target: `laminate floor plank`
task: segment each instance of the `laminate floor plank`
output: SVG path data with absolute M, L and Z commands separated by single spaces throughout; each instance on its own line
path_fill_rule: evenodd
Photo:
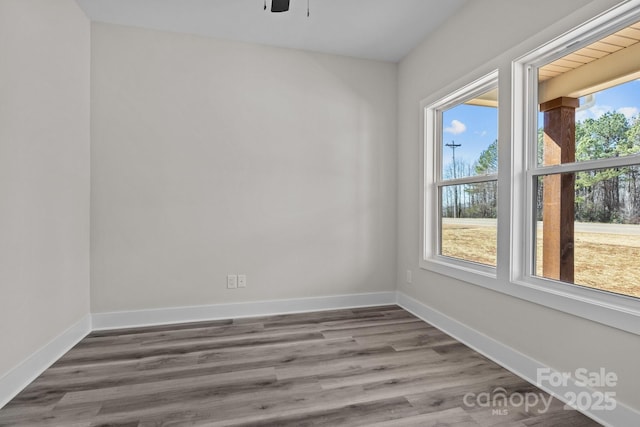
M 280 378 L 312 375 L 312 373 L 331 372 L 332 369 L 340 368 L 346 366 L 375 366 L 390 363 L 403 363 L 402 361 L 440 360 L 441 356 L 434 352 L 429 351 L 419 352 L 416 351 L 412 352 L 408 351 L 402 354 L 383 343 L 379 343 L 372 345 L 364 346 L 351 350 L 344 350 L 334 354 L 306 356 L 299 357 L 277 367 L 277 371 Z
M 420 330 L 426 334 L 432 327 L 417 319 L 402 319 L 402 323 L 389 323 L 377 322 L 370 322 L 369 324 L 348 328 L 344 327 L 338 328 L 321 328 L 322 333 L 326 338 L 352 337 L 364 337 L 385 334 L 395 334 L 403 332 L 416 332 Z
M 59 368 L 54 374 L 46 373 L 37 379 L 30 387 L 29 393 L 34 394 L 54 388 L 58 391 L 71 392 L 160 381 L 181 378 L 186 378 L 230 372 L 235 372 L 277 366 L 295 366 L 303 364 L 311 365 L 322 359 L 329 360 L 336 360 L 339 355 L 345 358 L 344 350 L 363 350 L 352 340 L 342 341 L 340 346 L 328 345 L 297 348 L 291 347 L 265 353 L 234 354 L 224 353 L 213 359 L 208 353 L 207 359 L 191 358 L 189 363 L 182 363 L 177 366 L 158 365 L 154 366 L 142 365 L 138 363 L 125 366 L 120 365 L 115 373 L 112 366 L 108 365 L 84 366 L 75 370 L 69 366 L 64 369 Z
M 438 390 L 426 392 L 421 392 L 414 395 L 407 395 L 407 400 L 414 406 L 420 408 L 425 412 L 434 412 L 459 407 L 465 406 L 464 398 L 467 393 L 472 393 L 476 396 L 482 393 L 490 393 L 499 388 L 506 390 L 507 394 L 518 393 L 523 393 L 534 390 L 537 391 L 536 387 L 525 382 L 520 378 L 510 372 L 506 371 L 493 377 L 461 386 L 457 385 L 448 385 Z
M 161 393 L 174 393 L 186 390 L 192 391 L 199 389 L 210 390 L 212 384 L 221 387 L 232 386 L 247 382 L 254 383 L 258 381 L 272 381 L 276 379 L 274 367 L 241 371 L 234 371 L 222 374 L 202 375 L 194 377 L 182 377 L 175 379 L 163 380 L 152 382 L 135 383 L 130 385 L 110 387 L 66 393 L 56 406 L 81 403 L 97 402 L 115 399 L 125 399 L 149 395 L 155 396 Z
M 55 363 L 56 366 L 72 365 L 80 365 L 84 363 L 93 363 L 101 361 L 111 361 L 140 359 L 151 356 L 164 355 L 162 356 L 180 355 L 194 352 L 221 349 L 252 347 L 268 344 L 275 344 L 323 339 L 323 335 L 317 332 L 310 333 L 298 333 L 273 336 L 269 335 L 257 337 L 242 337 L 232 340 L 221 340 L 214 338 L 208 341 L 202 340 L 196 343 L 178 343 L 172 345 L 153 347 L 139 345 L 133 348 L 107 348 L 102 351 L 94 349 L 87 351 L 80 349 L 76 352 L 70 352 Z
M 281 416 L 272 417 L 256 422 L 237 424 L 237 426 L 248 427 L 272 426 L 276 425 L 284 427 L 309 427 L 321 425 L 334 426 L 367 426 L 382 420 L 394 420 L 419 414 L 418 410 L 405 399 L 401 397 L 350 405 L 321 411 L 312 411 L 302 415 L 285 417 Z
M 370 425 L 372 427 L 458 427 L 480 427 L 465 411 L 459 408 L 454 408 L 449 410 L 433 413 L 418 415 L 398 420 L 379 422 Z
M 206 369 L 212 365 L 222 369 L 232 369 L 236 366 L 241 369 L 248 365 L 256 367 L 290 365 L 297 361 L 302 361 L 312 358 L 321 358 L 332 359 L 340 357 L 349 357 L 358 352 L 362 351 L 366 348 L 358 344 L 352 338 L 323 339 L 282 344 L 260 345 L 253 348 L 222 348 L 209 351 L 194 351 L 189 353 L 171 356 L 158 356 L 154 355 L 140 359 L 104 360 L 78 365 L 69 364 L 65 365 L 55 364 L 42 374 L 34 384 L 38 385 L 43 381 L 48 381 L 60 384 L 60 378 L 68 378 L 71 374 L 76 381 L 99 381 L 100 377 L 104 377 L 112 375 L 126 375 L 133 378 L 146 376 L 153 372 L 162 374 L 168 370 L 181 369 Z M 389 346 L 377 346 L 366 347 L 373 352 L 382 347 L 387 352 L 394 351 Z
M 445 362 L 436 363 L 432 362 L 423 362 L 420 364 L 413 364 L 409 366 L 397 365 L 381 365 L 368 368 L 362 368 L 349 370 L 337 374 L 333 373 L 322 375 L 318 375 L 318 379 L 323 389 L 333 389 L 353 385 L 361 385 L 379 381 L 388 381 L 425 376 L 430 375 L 432 379 L 440 375 L 448 375 L 453 378 L 455 374 Z M 455 369 L 466 368 L 483 368 L 476 362 L 468 362 L 463 365 L 457 365 Z
M 165 325 L 92 332 L 36 379 L 0 411 L 0 426 L 112 427 L 225 426 L 360 426 L 391 427 L 413 426 L 512 427 L 593 426 L 598 424 L 552 398 L 548 407 L 503 407 L 501 412 L 485 406 L 469 404 L 468 393 L 491 395 L 499 390 L 509 395 L 532 393 L 551 399 L 547 394 L 396 305 Z
M 86 338 L 111 337 L 123 337 L 130 334 L 149 333 L 157 333 L 165 331 L 170 332 L 182 330 L 187 330 L 202 329 L 225 326 L 234 325 L 234 319 L 223 319 L 225 320 L 204 321 L 167 324 L 153 326 L 149 326 L 126 328 L 95 330 L 88 334 Z
M 375 319 L 367 318 L 361 319 L 333 321 L 320 323 L 323 331 L 338 331 L 344 329 L 354 329 L 376 326 L 380 327 L 390 325 L 409 323 L 423 322 L 419 319 L 410 315 L 410 317 L 390 318 L 373 318 Z
M 151 344 L 161 342 L 176 343 L 204 337 L 208 338 L 213 337 L 239 337 L 245 334 L 248 335 L 264 331 L 263 324 L 234 325 L 230 325 L 185 329 L 154 331 L 140 331 L 136 333 L 132 332 L 126 335 L 120 336 L 109 335 L 105 336 L 88 336 L 74 348 L 79 349 L 88 349 L 96 347 L 113 346 L 123 347 L 127 345 Z

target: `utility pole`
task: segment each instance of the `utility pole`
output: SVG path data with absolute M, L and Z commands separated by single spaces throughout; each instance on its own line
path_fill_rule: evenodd
M 457 178 L 455 152 L 456 148 L 461 147 L 461 144 L 456 144 L 452 139 L 451 143 L 446 144 L 444 145 L 452 149 L 453 176 L 453 180 Z M 454 203 L 453 218 L 458 218 L 458 192 L 457 185 L 454 185 Z

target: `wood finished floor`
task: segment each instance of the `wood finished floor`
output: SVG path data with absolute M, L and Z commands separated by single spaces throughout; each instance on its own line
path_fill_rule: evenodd
M 490 392 L 501 386 L 509 396 L 515 393 L 544 393 L 531 385 L 397 306 L 355 309 L 98 332 L 91 333 L 37 379 L 0 411 L 0 426 L 107 426 L 136 427 L 197 425 L 216 426 L 458 426 L 466 427 L 491 426 L 570 426 L 583 427 L 600 425 L 577 412 L 567 410 L 555 399 L 546 413 L 539 413 L 540 406 L 526 412 L 520 407 L 508 407 L 506 415 L 492 415 L 492 408 L 465 406 L 464 394 Z

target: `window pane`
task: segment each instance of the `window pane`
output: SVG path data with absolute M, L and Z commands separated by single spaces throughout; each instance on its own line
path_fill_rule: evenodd
M 639 127 L 640 97 L 640 68 L 625 68 L 623 77 L 619 67 L 626 67 L 630 64 L 636 64 L 638 36 L 639 22 L 632 25 L 589 45 L 576 50 L 538 69 L 538 95 L 539 101 L 537 154 L 538 165 L 550 165 L 626 156 L 640 153 Z
M 497 228 L 497 181 L 490 181 L 481 183 L 447 186 L 443 186 L 440 190 L 442 219 L 441 230 L 441 255 L 496 267 Z
M 442 111 L 441 142 L 442 164 L 441 179 L 449 179 L 497 173 L 497 136 L 498 112 L 497 89 L 493 89 L 473 99 L 446 110 Z
M 537 196 L 536 267 L 535 274 L 540 276 L 626 295 L 640 297 L 640 205 L 640 166 L 595 170 L 570 174 L 560 174 L 538 177 L 536 190 Z
M 581 106 L 575 110 L 574 120 L 575 126 L 575 146 L 570 147 L 573 152 L 565 161 L 553 161 L 553 155 L 548 155 L 550 150 L 555 149 L 555 141 L 545 129 L 554 118 L 548 114 L 540 113 L 540 126 L 538 134 L 538 164 L 547 165 L 574 161 L 579 162 L 583 161 L 625 156 L 640 153 L 640 119 L 638 114 L 640 110 L 640 80 L 634 80 L 578 99 Z

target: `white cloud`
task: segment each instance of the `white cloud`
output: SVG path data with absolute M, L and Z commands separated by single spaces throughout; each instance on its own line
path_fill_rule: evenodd
M 589 113 L 588 110 L 577 110 L 576 113 L 576 120 L 577 122 L 581 122 L 591 117 Z
M 637 116 L 640 112 L 638 108 L 636 107 L 621 107 L 616 111 L 622 114 L 629 120 Z
M 481 131 L 477 131 L 473 133 L 476 135 L 480 135 L 478 136 L 482 137 L 486 136 L 488 132 L 485 130 Z
M 590 108 L 585 110 L 578 110 L 576 113 L 576 121 L 583 121 L 590 118 L 595 119 L 599 118 L 608 112 L 614 111 L 613 107 L 605 105 L 596 104 Z
M 625 116 L 629 120 L 639 115 L 640 113 L 640 108 L 631 106 L 618 108 L 617 110 L 610 106 L 604 105 L 599 105 L 597 104 L 586 110 L 580 110 L 576 111 L 576 121 L 581 122 L 585 120 L 590 118 L 597 119 L 601 117 L 606 113 L 615 111 Z
M 444 133 L 449 133 L 455 135 L 461 134 L 461 133 L 465 132 L 467 128 L 465 124 L 455 119 L 451 121 L 451 126 L 444 129 Z

